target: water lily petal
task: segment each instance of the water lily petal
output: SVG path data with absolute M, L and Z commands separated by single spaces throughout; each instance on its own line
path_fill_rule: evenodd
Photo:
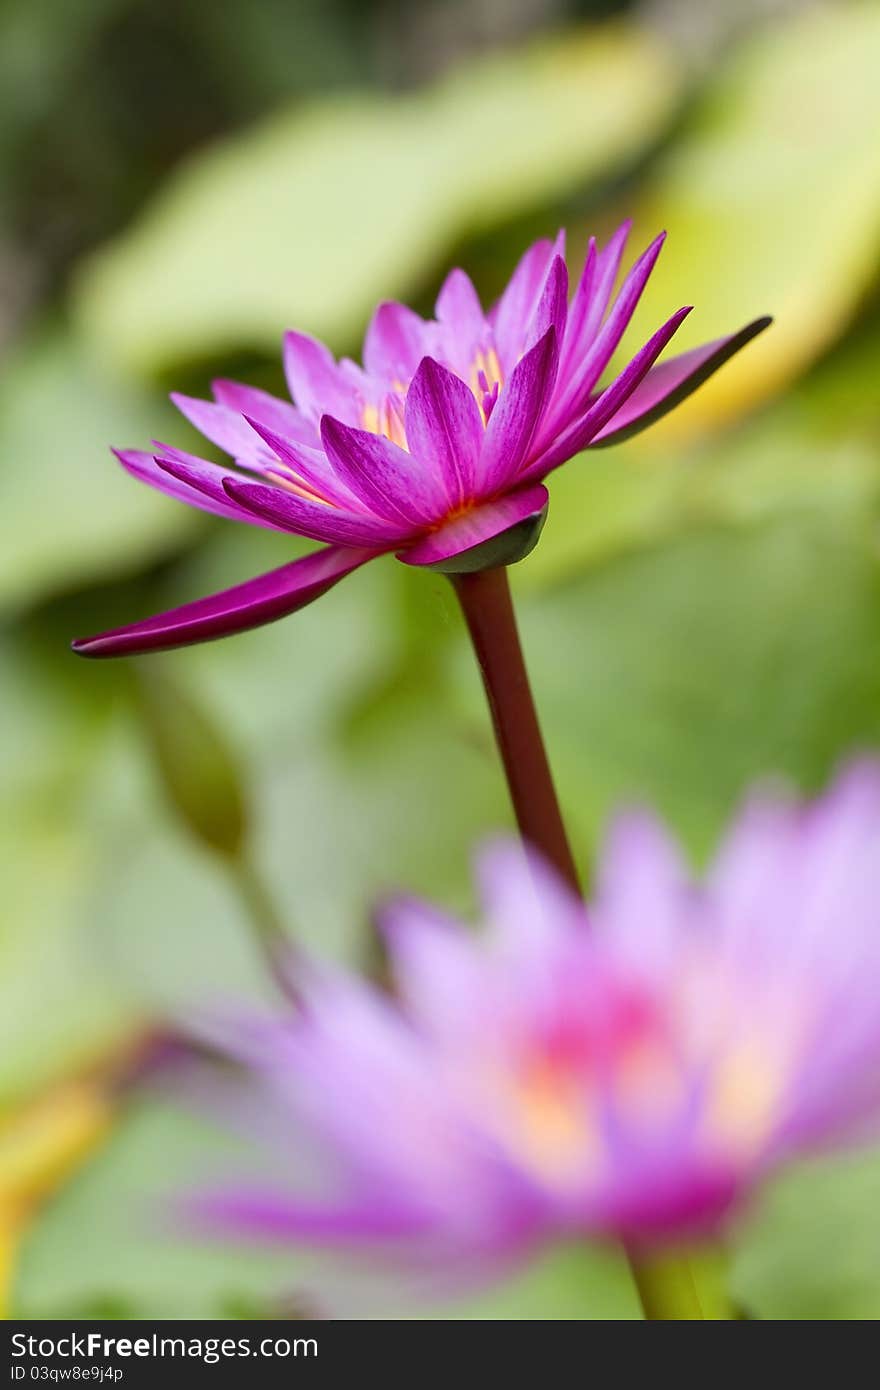
M 551 326 L 542 338 L 519 362 L 503 388 L 488 423 L 480 461 L 481 488 L 490 493 L 515 476 L 527 455 L 543 411 L 549 399 L 554 384 L 558 361 L 556 330 Z
M 469 276 L 461 268 L 454 268 L 447 276 L 438 295 L 436 303 L 436 314 L 438 322 L 448 329 L 451 337 L 468 342 L 476 342 L 484 332 L 487 326 L 486 318 L 477 292 Z
M 347 375 L 324 344 L 308 335 L 294 331 L 285 334 L 283 348 L 284 368 L 291 395 L 301 411 L 317 425 L 322 414 L 328 411 L 353 424 L 358 417 L 359 406 L 355 389 Z
M 224 489 L 229 497 L 255 516 L 265 518 L 284 530 L 312 539 L 345 546 L 371 546 L 378 551 L 392 547 L 407 537 L 406 530 L 383 519 L 346 511 L 333 505 L 312 500 L 288 489 L 227 476 L 224 480 Z
M 201 510 L 227 519 L 252 523 L 255 519 L 230 500 L 222 489 L 222 478 L 228 475 L 230 470 L 178 451 L 167 451 L 176 456 L 174 468 L 167 466 L 153 454 L 145 451 L 113 448 L 113 453 L 129 474 L 169 496 Z
M 458 376 L 428 357 L 421 362 L 407 394 L 405 412 L 405 430 L 410 450 L 428 470 L 442 478 L 449 507 L 454 510 L 473 496 L 484 432 L 482 419 L 473 393 Z
M 248 426 L 268 445 L 276 473 L 282 465 L 294 480 L 298 479 L 320 499 L 328 500 L 344 509 L 360 512 L 363 508 L 359 500 L 340 478 L 321 447 L 314 448 L 279 434 L 258 420 L 246 416 Z
M 593 389 L 608 365 L 629 323 L 650 276 L 665 239 L 665 233 L 660 233 L 632 267 L 603 324 L 580 358 L 571 362 L 567 379 L 562 381 L 542 427 L 542 445 L 570 423 L 586 406 Z
M 496 346 L 505 369 L 510 370 L 522 355 L 527 331 L 541 297 L 554 256 L 561 253 L 561 232 L 555 243 L 547 239 L 538 240 L 522 256 L 497 304 L 488 316 L 493 326 Z
M 409 307 L 395 301 L 385 301 L 378 306 L 368 327 L 364 344 L 364 364 L 368 373 L 381 379 L 389 389 L 399 390 L 408 383 L 425 353 L 431 350 L 429 339 L 429 325 Z M 325 406 L 325 413 L 340 415 L 330 403 Z
M 635 435 L 662 417 L 693 393 L 736 353 L 771 324 L 772 318 L 765 316 L 754 321 L 735 333 L 711 342 L 660 363 L 653 368 L 606 425 L 593 437 L 592 446 L 616 444 Z
M 210 441 L 222 449 L 239 463 L 259 472 L 263 472 L 274 465 L 273 453 L 250 427 L 242 414 L 229 406 L 176 393 L 171 393 L 171 400 L 186 418 Z
M 291 402 L 279 398 L 266 391 L 227 379 L 215 379 L 212 383 L 212 391 L 217 402 L 264 424 L 281 435 L 316 448 L 319 442 L 316 426 Z
M 624 370 L 592 404 L 583 416 L 571 425 L 522 472 L 522 478 L 544 477 L 548 472 L 587 446 L 598 432 L 624 403 L 647 374 L 653 364 L 685 318 L 691 311 L 692 306 L 685 306 L 670 318 L 637 353 Z
M 533 518 L 540 519 L 548 503 L 548 493 L 540 484 L 524 488 L 477 507 L 453 519 L 400 553 L 398 558 L 410 565 L 427 566 L 441 564 L 477 547 Z
M 373 551 L 335 548 L 331 547 L 314 553 L 219 593 L 203 598 L 133 624 L 73 642 L 73 650 L 86 657 L 106 657 L 137 654 L 173 648 L 222 637 L 268 623 L 306 606 L 351 572 L 373 557 Z
M 420 460 L 381 435 L 350 427 L 326 414 L 321 423 L 322 442 L 335 471 L 345 484 L 377 518 L 396 523 L 399 535 L 430 522 L 443 515 L 448 506 L 444 479 L 422 465 Z

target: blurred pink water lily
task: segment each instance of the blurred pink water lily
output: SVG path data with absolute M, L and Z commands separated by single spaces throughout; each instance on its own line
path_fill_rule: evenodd
M 419 901 L 398 901 L 385 912 L 384 925 L 397 988 L 396 1000 L 346 975 L 314 971 L 298 1017 L 242 1024 L 233 1043 L 253 1079 L 246 1122 L 274 1155 L 277 1181 L 199 1197 L 199 1216 L 217 1230 L 274 1241 L 305 1240 L 383 1252 L 425 1267 L 473 1272 L 522 1257 L 547 1238 L 613 1235 L 635 1244 L 678 1239 L 713 1229 L 768 1170 L 803 1151 L 876 1132 L 880 1111 L 880 763 L 853 764 L 824 796 L 808 807 L 765 792 L 747 802 L 703 880 L 695 881 L 663 827 L 647 813 L 631 812 L 615 822 L 602 854 L 595 902 L 588 910 L 541 864 L 505 842 L 482 853 L 478 869 L 487 925 L 479 937 Z M 291 1177 L 307 1146 L 315 1155 L 309 1184 Z
M 371 558 L 392 551 L 409 564 L 464 571 L 521 559 L 537 541 L 549 498 L 543 481 L 552 470 L 586 448 L 612 444 L 640 431 L 674 407 L 767 325 L 768 318 L 677 357 L 655 364 L 689 310 L 683 307 L 662 325 L 609 385 L 599 386 L 650 275 L 664 238 L 658 237 L 633 266 L 614 296 L 628 228 L 624 224 L 601 251 L 593 241 L 570 303 L 563 238 L 538 241 L 526 252 L 497 304 L 486 314 L 467 274 L 453 269 L 439 293 L 435 319 L 426 321 L 401 303 L 382 303 L 366 333 L 362 367 L 348 359 L 336 362 L 324 344 L 296 331 L 285 336 L 284 364 L 292 402 L 235 382 L 215 381 L 213 402 L 174 395 L 179 409 L 204 435 L 234 458 L 235 468 L 223 467 L 158 443 L 151 451 L 117 450 L 119 460 L 134 477 L 207 512 L 324 542 L 326 548 L 231 589 L 73 645 L 86 656 L 108 656 L 169 648 L 226 635 L 265 623 L 303 607 Z

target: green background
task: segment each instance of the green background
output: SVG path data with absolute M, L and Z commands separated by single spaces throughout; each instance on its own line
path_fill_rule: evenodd
M 572 257 L 631 213 L 641 244 L 665 225 L 670 238 L 627 344 L 631 347 L 681 303 L 694 303 L 683 347 L 772 312 L 777 325 L 664 425 L 625 446 L 576 459 L 552 479 L 550 516 L 538 549 L 514 574 L 527 655 L 578 857 L 587 866 L 608 811 L 621 800 L 650 799 L 703 859 L 748 782 L 773 772 L 818 789 L 844 755 L 880 744 L 880 82 L 880 8 L 870 0 L 815 4 L 482 4 L 264 0 L 181 5 L 131 0 L 8 0 L 0 15 L 0 575 L 2 691 L 0 821 L 0 1127 L 83 1068 L 113 1057 L 140 1029 L 222 996 L 267 997 L 262 969 L 221 863 L 179 821 L 158 776 L 132 664 L 81 664 L 67 641 L 235 582 L 299 553 L 291 539 L 207 519 L 139 486 L 117 469 L 106 446 L 196 441 L 165 400 L 170 386 L 204 395 L 212 375 L 237 375 L 280 391 L 279 335 L 294 324 L 355 355 L 373 302 L 396 295 L 426 310 L 449 264 L 463 264 L 491 300 L 530 239 L 568 226 Z M 229 641 L 154 658 L 150 694 L 206 743 L 196 772 L 214 789 L 228 758 L 237 770 L 255 855 L 290 928 L 316 951 L 366 968 L 374 958 L 370 903 L 396 885 L 467 910 L 473 843 L 511 822 L 482 698 L 446 581 L 384 559 L 286 622 Z M 21 1317 L 270 1315 L 313 1278 L 305 1252 L 261 1253 L 171 1238 L 162 1204 L 209 1171 L 250 1161 L 163 1097 L 145 1094 L 120 1106 L 109 1138 L 33 1216 L 17 1255 L 11 1312 Z M 865 1154 L 812 1162 L 774 1182 L 730 1233 L 728 1280 L 739 1302 L 760 1318 L 880 1317 L 880 1158 Z M 560 1249 L 512 1284 L 427 1310 L 437 1317 L 624 1318 L 636 1315 L 629 1280 L 613 1252 Z

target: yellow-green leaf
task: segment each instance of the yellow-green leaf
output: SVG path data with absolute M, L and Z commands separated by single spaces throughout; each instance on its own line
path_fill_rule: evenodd
M 653 440 L 673 439 L 730 417 L 785 386 L 839 336 L 877 273 L 880 245 L 880 7 L 872 0 L 810 9 L 751 37 L 712 81 L 687 128 L 659 164 L 637 209 L 637 237 L 644 241 L 665 225 L 670 234 L 637 319 L 634 337 L 644 338 L 667 313 L 683 303 L 697 306 L 676 340 L 677 351 L 728 332 L 764 313 L 773 313 L 777 322 L 650 435 Z
M 275 349 L 280 333 L 291 324 L 341 345 L 356 337 L 378 298 L 404 295 L 437 265 L 461 236 L 530 210 L 631 158 L 662 130 L 675 108 L 681 85 L 676 62 L 655 37 L 634 28 L 616 27 L 575 32 L 457 70 L 432 88 L 401 96 L 354 94 L 283 112 L 250 133 L 235 137 L 187 163 L 132 230 L 85 269 L 79 288 L 79 316 L 92 336 L 115 356 L 146 370 L 236 348 Z

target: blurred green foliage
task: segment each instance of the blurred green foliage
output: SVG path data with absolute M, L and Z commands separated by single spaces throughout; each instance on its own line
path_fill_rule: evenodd
M 550 515 L 539 548 L 515 573 L 527 653 L 579 858 L 588 864 L 608 811 L 623 798 L 655 801 L 702 858 L 747 782 L 776 771 L 814 788 L 851 749 L 880 744 L 880 406 L 878 9 L 864 0 L 802 10 L 686 67 L 666 36 L 631 21 L 546 35 L 574 6 L 526 4 L 516 32 L 490 27 L 464 61 L 460 34 L 419 73 L 406 67 L 421 32 L 392 5 L 241 3 L 181 6 L 86 0 L 66 8 L 14 3 L 0 18 L 3 189 L 0 280 L 12 287 L 0 324 L 10 342 L 0 394 L 2 674 L 0 853 L 6 911 L 0 933 L 0 1096 L 11 1105 L 120 1045 L 145 1023 L 222 996 L 267 997 L 263 968 L 215 858 L 182 831 L 159 789 L 127 667 L 75 663 L 66 640 L 237 581 L 296 553 L 287 537 L 210 521 L 140 487 L 115 468 L 105 445 L 193 440 L 165 405 L 156 374 L 203 393 L 214 369 L 280 387 L 274 342 L 288 322 L 328 334 L 337 350 L 352 350 L 373 300 L 400 293 L 425 306 L 450 259 L 465 264 L 491 298 L 528 239 L 567 223 L 575 241 L 633 210 L 642 237 L 667 224 L 671 234 L 640 325 L 693 301 L 693 333 L 703 339 L 769 309 L 779 325 L 665 426 L 624 446 L 577 459 L 553 479 Z M 398 885 L 468 909 L 468 858 L 475 839 L 511 822 L 482 698 L 445 580 L 381 560 L 292 619 L 233 640 L 153 659 L 167 730 L 186 717 L 236 748 L 250 796 L 255 852 L 289 925 L 313 950 L 365 965 L 373 958 L 370 902 Z M 230 1316 L 274 1310 L 309 1284 L 310 1262 L 171 1239 L 160 1205 L 206 1169 L 248 1163 L 246 1152 L 149 1098 L 121 1113 L 111 1141 L 32 1224 L 18 1267 L 14 1308 L 23 1316 Z M 880 1315 L 880 1159 L 870 1154 L 806 1166 L 775 1185 L 731 1240 L 731 1287 L 747 1309 L 766 1318 L 874 1318 Z M 438 1317 L 633 1317 L 632 1289 L 614 1255 L 562 1250 L 511 1286 L 435 1310 Z
M 133 229 L 83 271 L 77 297 L 79 323 L 104 352 L 145 371 L 239 348 L 274 350 L 289 321 L 338 345 L 354 342 L 378 297 L 402 297 L 442 269 L 449 247 L 461 237 L 533 210 L 568 188 L 619 168 L 662 131 L 674 108 L 680 81 L 670 53 L 648 35 L 621 29 L 567 36 L 455 70 L 438 84 L 404 96 L 348 95 L 280 113 L 270 121 L 188 162 Z M 301 250 L 292 254 L 291 231 L 295 226 Z

